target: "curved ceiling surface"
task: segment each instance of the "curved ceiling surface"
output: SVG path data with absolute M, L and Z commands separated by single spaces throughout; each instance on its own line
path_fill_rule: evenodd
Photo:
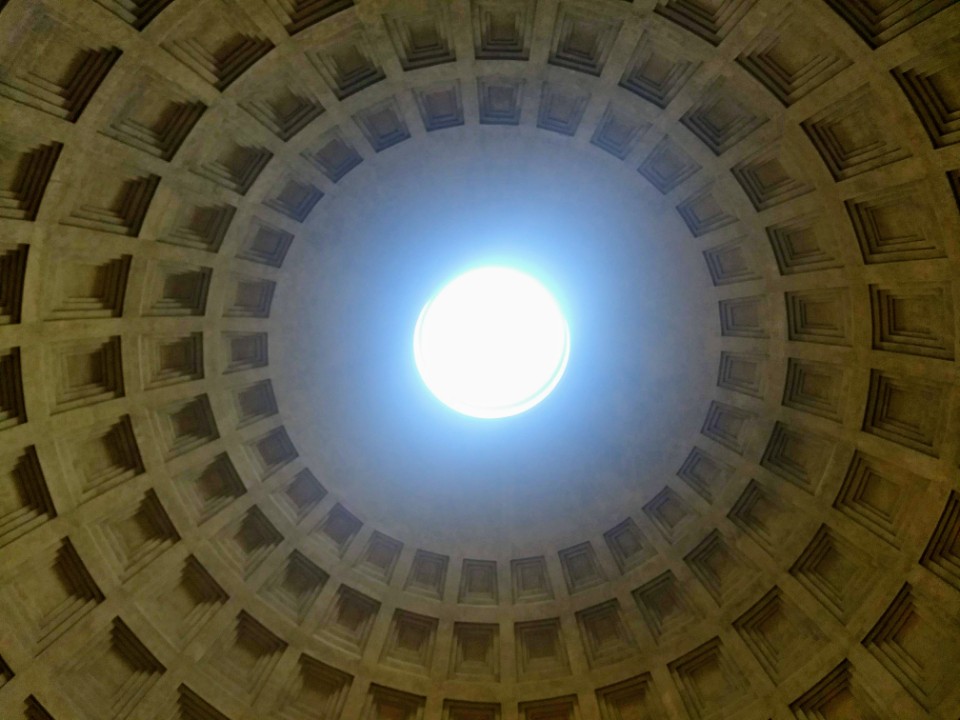
M 200 0 L 0 0 L 0 567 L 0 717 L 173 720 L 601 720 L 749 718 L 944 718 L 960 715 L 954 669 L 960 656 L 960 519 L 955 307 L 960 204 L 960 6 L 952 0 Z M 569 368 L 556 392 L 527 414 L 492 423 L 458 416 L 432 399 L 418 378 L 409 344 L 418 313 L 431 293 L 465 268 L 507 262 L 539 276 L 563 305 L 574 337 Z
M 461 545 L 465 553 L 507 554 L 563 537 L 576 539 L 585 522 L 613 525 L 637 489 L 675 471 L 676 436 L 690 433 L 689 413 L 698 413 L 716 371 L 709 333 L 714 320 L 713 298 L 688 280 L 703 271 L 700 253 L 682 243 L 682 221 L 664 213 L 635 178 L 613 162 L 542 139 L 496 128 L 492 136 L 465 128 L 396 148 L 395 153 L 372 159 L 366 175 L 344 180 L 315 231 L 320 241 L 307 247 L 291 272 L 297 274 L 277 299 L 278 316 L 288 317 L 276 385 L 280 406 L 294 418 L 288 425 L 309 466 L 324 468 L 328 483 L 365 500 L 365 511 L 386 529 L 399 522 L 431 535 L 435 546 Z M 572 358 L 562 385 L 546 403 L 526 415 L 494 424 L 454 416 L 425 391 L 410 354 L 411 334 L 423 302 L 443 283 L 470 266 L 503 262 L 537 273 L 559 297 L 572 325 Z M 653 407 L 671 408 L 652 423 L 649 414 Z

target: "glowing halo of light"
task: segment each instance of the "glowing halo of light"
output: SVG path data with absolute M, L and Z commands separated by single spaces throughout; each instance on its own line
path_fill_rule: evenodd
M 547 288 L 530 275 L 509 267 L 485 266 L 468 271 L 448 283 L 424 305 L 416 324 L 413 343 L 416 366 L 426 386 L 441 402 L 460 413 L 479 418 L 494 419 L 520 414 L 540 403 L 555 389 L 566 369 L 570 353 L 570 329 L 560 307 Z

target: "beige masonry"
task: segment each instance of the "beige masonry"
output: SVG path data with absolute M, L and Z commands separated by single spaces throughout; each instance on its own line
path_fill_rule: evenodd
M 956 363 L 960 264 L 960 6 L 956 0 L 0 0 L 0 718 L 14 720 L 714 720 L 958 719 L 960 709 L 960 395 Z M 594 299 L 617 312 L 577 331 L 600 340 L 599 374 L 575 412 L 525 436 L 472 445 L 453 422 L 418 435 L 416 412 L 431 413 L 403 392 L 380 404 L 375 304 L 399 307 L 442 258 L 468 257 L 473 228 L 531 232 L 508 211 L 555 210 L 556 258 L 595 278 Z M 571 221 L 583 242 L 561 239 Z

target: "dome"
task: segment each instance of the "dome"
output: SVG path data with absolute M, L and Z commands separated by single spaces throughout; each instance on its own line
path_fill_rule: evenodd
M 956 314 L 960 192 L 960 4 L 942 0 L 0 0 L 0 367 L 0 718 L 35 720 L 807 720 L 960 717 L 960 510 Z M 530 411 L 495 420 L 464 416 L 439 403 L 421 379 L 411 344 L 423 306 L 454 276 L 483 266 L 512 268 L 536 278 L 561 308 L 569 330 L 562 381 Z

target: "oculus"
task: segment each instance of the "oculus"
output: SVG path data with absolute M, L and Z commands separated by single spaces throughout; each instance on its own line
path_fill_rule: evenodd
M 490 419 L 507 417 L 525 412 L 544 400 L 557 386 L 567 366 L 570 350 L 569 327 L 560 307 L 547 288 L 532 276 L 510 267 L 489 266 L 472 269 L 449 282 L 425 304 L 416 324 L 413 343 L 416 366 L 427 388 L 447 406 L 465 415 Z

